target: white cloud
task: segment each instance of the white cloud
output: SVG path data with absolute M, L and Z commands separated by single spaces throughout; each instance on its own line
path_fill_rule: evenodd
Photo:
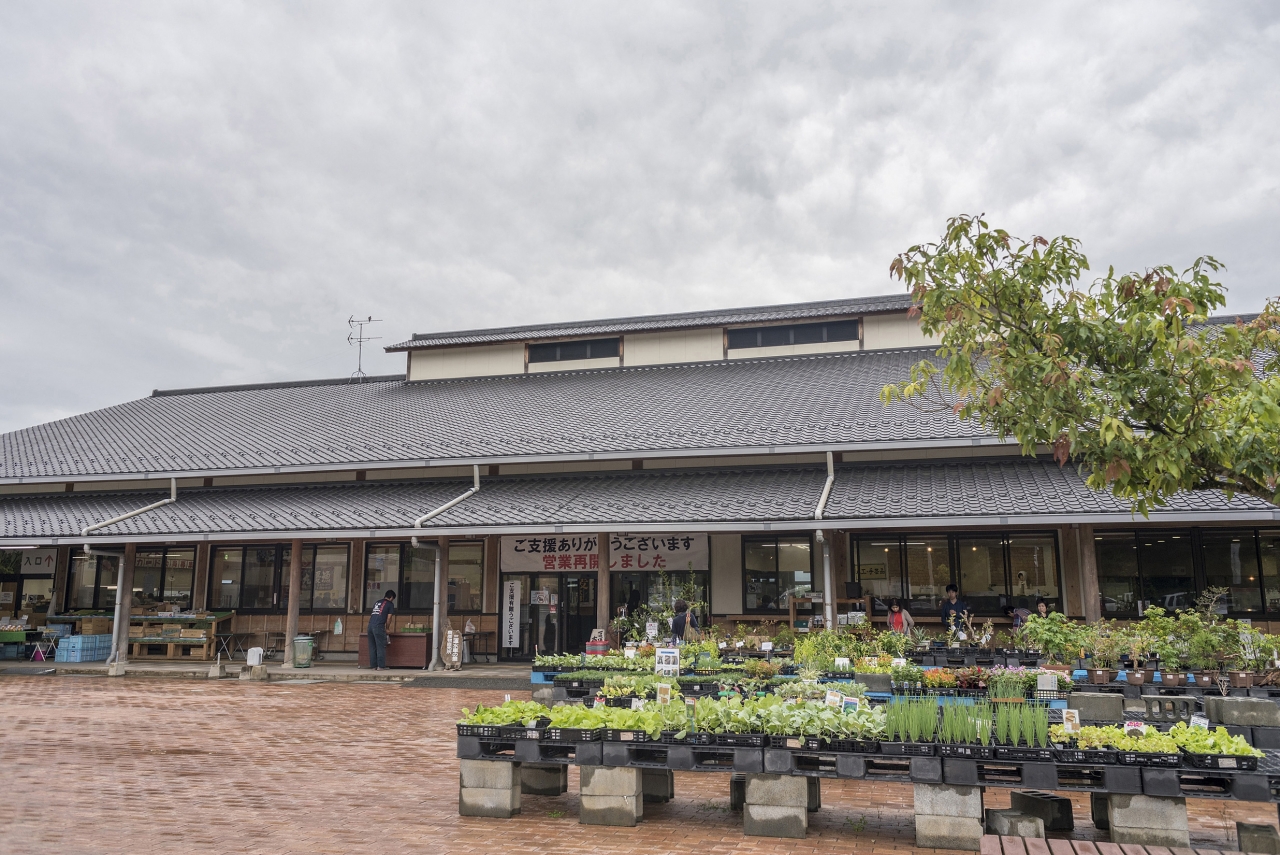
M 895 290 L 886 269 L 895 252 L 937 235 L 948 215 L 980 211 L 1014 231 L 1081 236 L 1096 269 L 1186 263 L 1203 252 L 1227 262 L 1232 310 L 1249 311 L 1280 290 L 1268 267 L 1280 216 L 1280 10 L 1263 2 L 1220 9 L 1196 4 L 649 4 L 629 7 L 583 4 L 139 4 L 110 7 L 87 3 L 14 7 L 0 32 L 0 310 L 7 322 L 0 340 L 0 431 L 125 400 L 155 388 L 347 375 L 355 366 L 344 320 L 352 314 L 381 316 L 384 344 L 427 330 L 822 298 Z M 402 357 L 374 354 L 365 370 L 399 372 Z

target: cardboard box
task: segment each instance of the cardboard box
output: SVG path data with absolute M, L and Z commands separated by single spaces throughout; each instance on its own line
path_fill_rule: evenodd
M 160 633 L 161 637 L 181 637 L 182 628 L 177 624 L 164 624 L 161 629 Z
M 144 628 L 139 625 L 129 627 L 129 638 L 139 638 L 144 636 Z
M 188 639 L 205 639 L 207 633 L 202 629 L 182 629 L 180 633 L 180 637 Z
M 109 618 L 103 617 L 92 617 L 81 619 L 81 635 L 100 635 L 111 634 L 113 621 Z

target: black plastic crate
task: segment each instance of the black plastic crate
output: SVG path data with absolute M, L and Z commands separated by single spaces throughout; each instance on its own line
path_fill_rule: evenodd
M 1183 759 L 1186 765 L 1193 768 L 1204 769 L 1242 771 L 1256 771 L 1258 766 L 1258 758 L 1253 756 L 1185 753 Z
M 722 733 L 715 735 L 717 745 L 729 747 L 756 748 L 763 748 L 767 737 L 763 734 L 742 734 Z
M 599 741 L 601 735 L 599 729 L 591 729 L 548 727 L 543 732 L 542 741 L 553 743 L 573 743 Z
M 1049 748 L 1043 748 L 1008 746 L 996 746 L 995 753 L 997 759 L 1013 761 L 1034 762 L 1052 762 L 1054 758 L 1054 750 Z
M 603 740 L 610 742 L 641 743 L 653 741 L 646 731 L 605 728 L 602 733 Z
M 456 756 L 460 759 L 478 759 L 515 761 L 515 741 L 490 740 L 472 736 L 459 736 L 457 742 Z
M 938 746 L 939 754 L 944 757 L 959 758 L 975 760 L 987 760 L 995 758 L 995 746 L 989 745 L 956 744 L 944 743 Z
M 1182 766 L 1182 755 L 1176 754 L 1141 752 L 1123 752 L 1117 752 L 1117 762 L 1122 765 L 1157 767 L 1168 768 Z
M 457 724 L 457 736 L 487 738 L 491 739 L 500 737 L 501 726 L 495 725 L 487 725 Z
M 662 731 L 659 741 L 664 744 L 668 744 L 709 745 L 714 744 L 714 734 L 706 732 L 686 732 L 684 737 L 678 739 L 676 731 Z
M 505 739 L 524 740 L 522 739 L 536 740 L 541 739 L 545 731 L 545 727 L 535 726 L 528 727 L 519 725 L 507 725 L 499 728 L 499 737 Z
M 822 737 L 810 736 L 799 736 L 769 735 L 766 747 L 773 749 L 782 749 L 812 751 L 821 751 L 824 747 Z
M 931 757 L 935 755 L 937 746 L 933 743 L 911 743 L 882 741 L 880 745 L 882 754 L 893 756 L 910 756 Z
M 1065 748 L 1053 750 L 1054 758 L 1057 762 L 1065 764 L 1100 764 L 1109 765 L 1118 763 L 1117 751 L 1109 749 L 1084 749 Z
M 871 754 L 877 754 L 880 750 L 880 742 L 875 740 L 839 739 L 829 739 L 825 741 L 827 750 L 838 753 Z

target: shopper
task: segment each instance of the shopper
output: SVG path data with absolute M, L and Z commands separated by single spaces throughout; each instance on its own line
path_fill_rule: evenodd
M 1013 629 L 1020 629 L 1031 615 L 1030 611 L 1021 607 L 1015 608 L 1011 606 L 1005 606 L 1003 610 L 1006 617 L 1011 619 Z
M 671 623 L 672 635 L 672 644 L 676 646 L 684 644 L 687 636 L 698 631 L 696 618 L 689 610 L 688 604 L 683 599 L 677 599 L 674 604 L 675 614 Z
M 902 607 L 898 598 L 892 598 L 889 603 L 888 626 L 891 631 L 902 634 L 909 634 L 914 627 L 915 623 L 911 615 Z
M 1041 598 L 1036 601 L 1036 612 L 1039 617 L 1047 617 L 1051 610 L 1050 608 L 1044 599 Z
M 395 613 L 394 602 L 396 595 L 395 590 L 387 590 L 379 601 L 374 605 L 368 622 L 367 631 L 369 654 L 369 664 L 372 669 L 378 671 L 386 670 L 386 649 L 390 642 L 387 630 L 387 617 Z
M 942 604 L 941 617 L 944 631 L 954 628 L 958 630 L 962 628 L 964 615 L 968 610 L 967 604 L 958 597 L 958 587 L 954 584 L 948 584 L 945 589 L 947 598 Z

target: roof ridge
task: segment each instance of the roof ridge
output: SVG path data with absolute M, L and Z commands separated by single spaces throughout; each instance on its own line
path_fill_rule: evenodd
M 405 381 L 407 375 L 400 374 L 396 375 L 385 375 L 367 376 L 358 383 L 354 383 L 351 377 L 310 380 L 282 381 L 248 384 L 185 388 L 153 391 L 150 397 L 160 397 L 211 393 L 307 387 L 351 384 L 358 385 L 365 383 Z

